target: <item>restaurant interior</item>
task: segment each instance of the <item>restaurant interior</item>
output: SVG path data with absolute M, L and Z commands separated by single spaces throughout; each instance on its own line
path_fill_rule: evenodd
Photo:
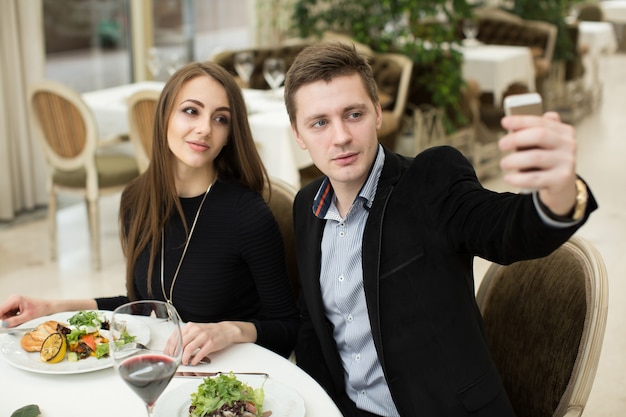
M 90 233 L 90 209 L 83 194 L 59 193 L 56 208 L 49 201 L 45 155 L 27 96 L 40 78 L 60 83 L 86 106 L 99 142 L 114 138 L 113 150 L 133 158 L 141 172 L 148 158 L 141 159 L 141 135 L 129 112 L 131 95 L 140 92 L 155 97 L 171 73 L 188 61 L 215 60 L 233 74 L 243 88 L 256 145 L 270 175 L 297 189 L 320 174 L 293 140 L 281 99 L 281 79 L 273 80 L 265 68 L 270 60 L 279 61 L 283 73 L 299 50 L 310 43 L 327 40 L 352 43 L 369 58 L 379 85 L 385 115 L 379 141 L 399 153 L 412 156 L 429 147 L 448 144 L 459 148 L 473 164 L 486 189 L 517 192 L 504 182 L 497 142 L 505 133 L 499 125 L 505 97 L 526 92 L 539 92 L 545 111 L 555 111 L 577 130 L 577 171 L 589 185 L 600 207 L 577 233 L 599 251 L 608 279 L 608 310 L 600 357 L 582 416 L 612 417 L 626 410 L 626 303 L 620 297 L 626 295 L 626 237 L 626 176 L 622 170 L 626 152 L 626 0 L 589 1 L 465 1 L 459 10 L 452 10 L 449 2 L 398 1 L 406 7 L 399 11 L 381 10 L 378 2 L 368 0 L 340 11 L 343 0 L 310 0 L 3 0 L 0 4 L 1 39 L 11 46 L 0 52 L 3 97 L 0 101 L 0 194 L 0 302 L 15 293 L 47 298 L 82 298 L 125 293 L 125 265 L 119 239 L 117 218 L 121 187 L 97 196 L 97 237 Z M 474 265 L 476 289 L 491 263 L 477 258 Z M 364 30 L 361 19 L 380 14 L 384 24 Z M 50 238 L 50 209 L 56 222 L 56 234 Z M 35 40 L 24 28 L 38 22 Z M 250 72 L 240 70 L 248 63 Z

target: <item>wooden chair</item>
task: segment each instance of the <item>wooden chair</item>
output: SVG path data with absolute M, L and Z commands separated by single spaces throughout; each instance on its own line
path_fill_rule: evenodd
M 71 193 L 83 196 L 87 203 L 93 267 L 97 270 L 101 268 L 99 212 L 98 201 L 101 194 L 120 192 L 129 181 L 138 175 L 138 169 L 134 156 L 116 151 L 109 145 L 120 144 L 120 137 L 98 139 L 96 126 L 93 115 L 78 93 L 72 89 L 58 82 L 45 80 L 30 85 L 29 98 L 30 109 L 38 131 L 38 139 L 43 149 L 47 167 L 47 188 L 49 195 L 48 217 L 50 230 L 51 253 L 52 259 L 56 259 L 56 225 L 57 193 Z M 106 152 L 99 152 L 105 146 L 109 147 Z
M 378 86 L 381 103 L 383 107 L 382 114 L 382 125 L 378 132 L 378 141 L 393 151 L 396 149 L 397 138 L 402 130 L 413 67 L 413 61 L 405 55 L 392 53 L 374 53 L 370 60 L 370 63 Z M 384 100 L 386 96 L 389 100 Z
M 599 22 L 604 21 L 604 13 L 601 7 L 597 3 L 586 2 L 579 5 L 578 4 L 577 13 L 578 11 L 577 18 L 578 21 L 592 21 Z
M 139 171 L 143 172 L 147 169 L 150 159 L 152 147 L 152 136 L 155 117 L 155 111 L 160 94 L 160 92 L 155 90 L 142 90 L 134 93 L 127 99 L 129 124 L 130 130 L 129 137 L 133 145 Z
M 263 195 L 277 222 L 283 238 L 287 271 L 295 296 L 298 298 L 300 291 L 300 287 L 296 256 L 295 241 L 295 234 L 294 230 L 292 209 L 297 190 L 288 183 L 278 178 L 270 178 L 271 188 L 266 185 Z
M 486 336 L 496 365 L 502 377 L 506 390 L 518 417 L 568 417 L 581 416 L 590 392 L 598 364 L 605 329 L 608 306 L 607 273 L 601 256 L 591 244 L 579 237 L 575 236 L 550 255 L 540 259 L 518 262 L 508 266 L 492 265 L 487 271 L 478 291 L 477 301 L 484 319 Z

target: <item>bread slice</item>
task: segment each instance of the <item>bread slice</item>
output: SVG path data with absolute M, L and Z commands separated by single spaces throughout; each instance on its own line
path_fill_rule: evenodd
M 32 352 L 36 352 L 40 351 L 43 343 L 46 338 L 51 334 L 57 332 L 57 327 L 60 323 L 56 321 L 50 320 L 38 325 L 35 329 L 28 332 L 23 335 L 20 341 L 22 348 L 27 351 Z

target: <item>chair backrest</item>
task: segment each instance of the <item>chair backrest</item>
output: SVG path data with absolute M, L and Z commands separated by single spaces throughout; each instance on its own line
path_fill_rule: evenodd
M 504 385 L 518 417 L 549 417 L 580 416 L 585 406 L 595 377 L 605 330 L 608 305 L 608 289 L 606 269 L 599 253 L 590 243 L 574 235 L 552 254 L 543 258 L 519 262 L 507 266 L 491 265 L 478 289 L 477 301 L 484 319 L 486 337 L 496 365 L 502 377 Z
M 296 299 L 299 295 L 300 291 L 299 277 L 296 257 L 295 240 L 295 235 L 293 223 L 293 204 L 297 191 L 293 186 L 278 178 L 270 178 L 271 186 L 271 194 L 267 185 L 266 186 L 263 195 L 277 222 L 283 238 L 287 271 Z
M 268 58 L 283 58 L 285 61 L 285 69 L 288 70 L 298 53 L 310 44 L 303 42 L 276 46 L 274 47 L 265 47 L 251 48 L 232 50 L 225 50 L 210 56 L 210 60 L 217 63 L 223 67 L 234 76 L 237 77 L 237 73 L 235 69 L 234 62 L 235 53 L 243 52 L 251 52 L 254 57 L 254 69 L 250 78 L 249 87 L 255 89 L 270 89 L 263 75 L 263 63 Z
M 413 66 L 413 61 L 405 55 L 393 53 L 374 53 L 370 60 L 370 62 L 378 87 L 380 93 L 391 97 L 393 105 L 390 109 L 396 119 L 401 120 L 405 112 L 411 77 Z
M 129 136 L 134 148 L 135 155 L 140 172 L 144 172 L 147 168 L 150 160 L 152 148 L 152 136 L 155 117 L 155 112 L 160 93 L 158 90 L 142 90 L 132 94 L 127 100 L 128 108 L 129 128 L 130 126 Z
M 602 9 L 598 4 L 592 3 L 583 3 L 578 6 L 578 11 L 577 19 L 580 21 L 594 21 L 598 22 L 604 20 L 604 13 Z
M 525 46 L 537 51 L 537 56 L 548 61 L 552 60 L 558 30 L 556 26 L 550 23 L 541 21 L 525 19 L 496 7 L 488 6 L 482 6 L 474 9 L 474 13 L 479 21 L 479 25 L 478 40 L 487 44 L 494 44 L 520 46 Z M 458 32 L 462 31 L 459 27 Z
M 32 84 L 29 88 L 29 99 L 30 109 L 38 131 L 38 139 L 41 143 L 51 176 L 54 171 L 74 171 L 82 168 L 95 175 L 95 161 L 93 156 L 97 146 L 97 137 L 95 120 L 91 111 L 82 99 L 79 93 L 67 86 L 55 81 L 43 80 Z

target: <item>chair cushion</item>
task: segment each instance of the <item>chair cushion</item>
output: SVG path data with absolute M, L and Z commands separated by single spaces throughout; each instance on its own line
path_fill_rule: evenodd
M 488 298 L 483 307 L 485 330 L 495 363 L 499 370 L 509 397 L 518 417 L 551 417 L 564 393 L 577 358 L 587 310 L 586 283 L 583 268 L 565 250 L 559 249 L 547 258 L 517 263 L 503 269 L 491 284 Z
M 100 188 L 104 188 L 124 185 L 134 178 L 139 174 L 137 163 L 134 157 L 126 154 L 101 154 L 96 156 L 96 164 L 98 172 L 98 180 Z M 60 186 L 71 188 L 84 188 L 86 184 L 86 170 L 82 168 L 72 171 L 65 171 L 55 170 L 53 177 L 53 183 Z

